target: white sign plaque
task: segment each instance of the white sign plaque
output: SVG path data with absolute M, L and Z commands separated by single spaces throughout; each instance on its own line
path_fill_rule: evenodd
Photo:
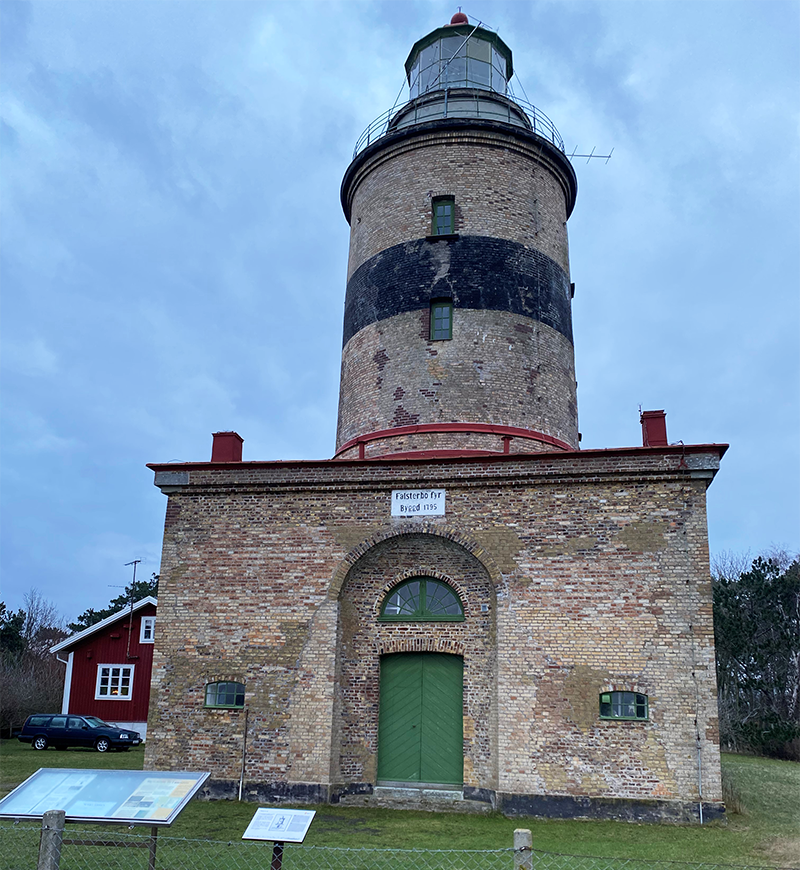
M 391 497 L 391 516 L 404 517 L 439 516 L 445 515 L 446 490 L 442 489 L 416 489 L 414 490 L 393 490 Z
M 306 835 L 316 811 L 291 809 L 259 808 L 256 812 L 243 835 L 242 839 L 263 840 L 278 842 L 302 843 Z

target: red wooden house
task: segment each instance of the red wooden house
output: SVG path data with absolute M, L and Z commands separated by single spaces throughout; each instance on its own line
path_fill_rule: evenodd
M 144 739 L 146 735 L 157 603 L 155 597 L 147 597 L 51 647 L 51 651 L 66 665 L 62 712 L 80 715 L 93 715 L 107 722 L 139 731 Z

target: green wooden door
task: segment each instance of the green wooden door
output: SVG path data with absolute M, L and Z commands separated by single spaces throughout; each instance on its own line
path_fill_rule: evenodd
M 463 721 L 462 710 L 463 678 L 463 660 L 460 656 L 432 653 L 405 653 L 386 656 L 381 660 L 378 779 L 384 781 L 461 785 L 463 779 Z

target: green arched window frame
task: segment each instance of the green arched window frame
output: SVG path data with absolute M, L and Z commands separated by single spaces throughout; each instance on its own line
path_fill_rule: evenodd
M 454 590 L 445 583 L 432 577 L 418 576 L 405 581 L 392 589 L 386 596 L 382 604 L 379 619 L 388 622 L 415 621 L 434 621 L 455 622 L 464 620 L 464 613 L 462 604 Z
M 205 707 L 212 708 L 240 709 L 244 707 L 245 695 L 245 687 L 242 683 L 231 681 L 222 681 L 205 684 Z
M 627 691 L 613 691 L 600 694 L 600 719 L 646 720 L 649 718 L 649 710 L 648 695 Z

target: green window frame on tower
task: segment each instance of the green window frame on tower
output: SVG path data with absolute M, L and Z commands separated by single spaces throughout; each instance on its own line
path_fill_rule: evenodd
M 600 719 L 633 720 L 647 720 L 649 716 L 648 695 L 626 691 L 602 692 L 600 698 Z
M 440 196 L 432 198 L 432 235 L 451 235 L 455 233 L 455 205 L 453 196 Z
M 432 301 L 430 307 L 430 339 L 435 341 L 452 339 L 453 306 L 452 300 L 446 299 Z
M 463 607 L 456 593 L 448 584 L 431 577 L 419 576 L 410 579 L 398 585 L 388 593 L 382 604 L 379 620 L 388 622 L 405 621 L 464 621 Z
M 220 681 L 207 684 L 205 688 L 205 708 L 217 708 L 240 709 L 244 707 L 245 693 L 245 684 L 233 681 Z

